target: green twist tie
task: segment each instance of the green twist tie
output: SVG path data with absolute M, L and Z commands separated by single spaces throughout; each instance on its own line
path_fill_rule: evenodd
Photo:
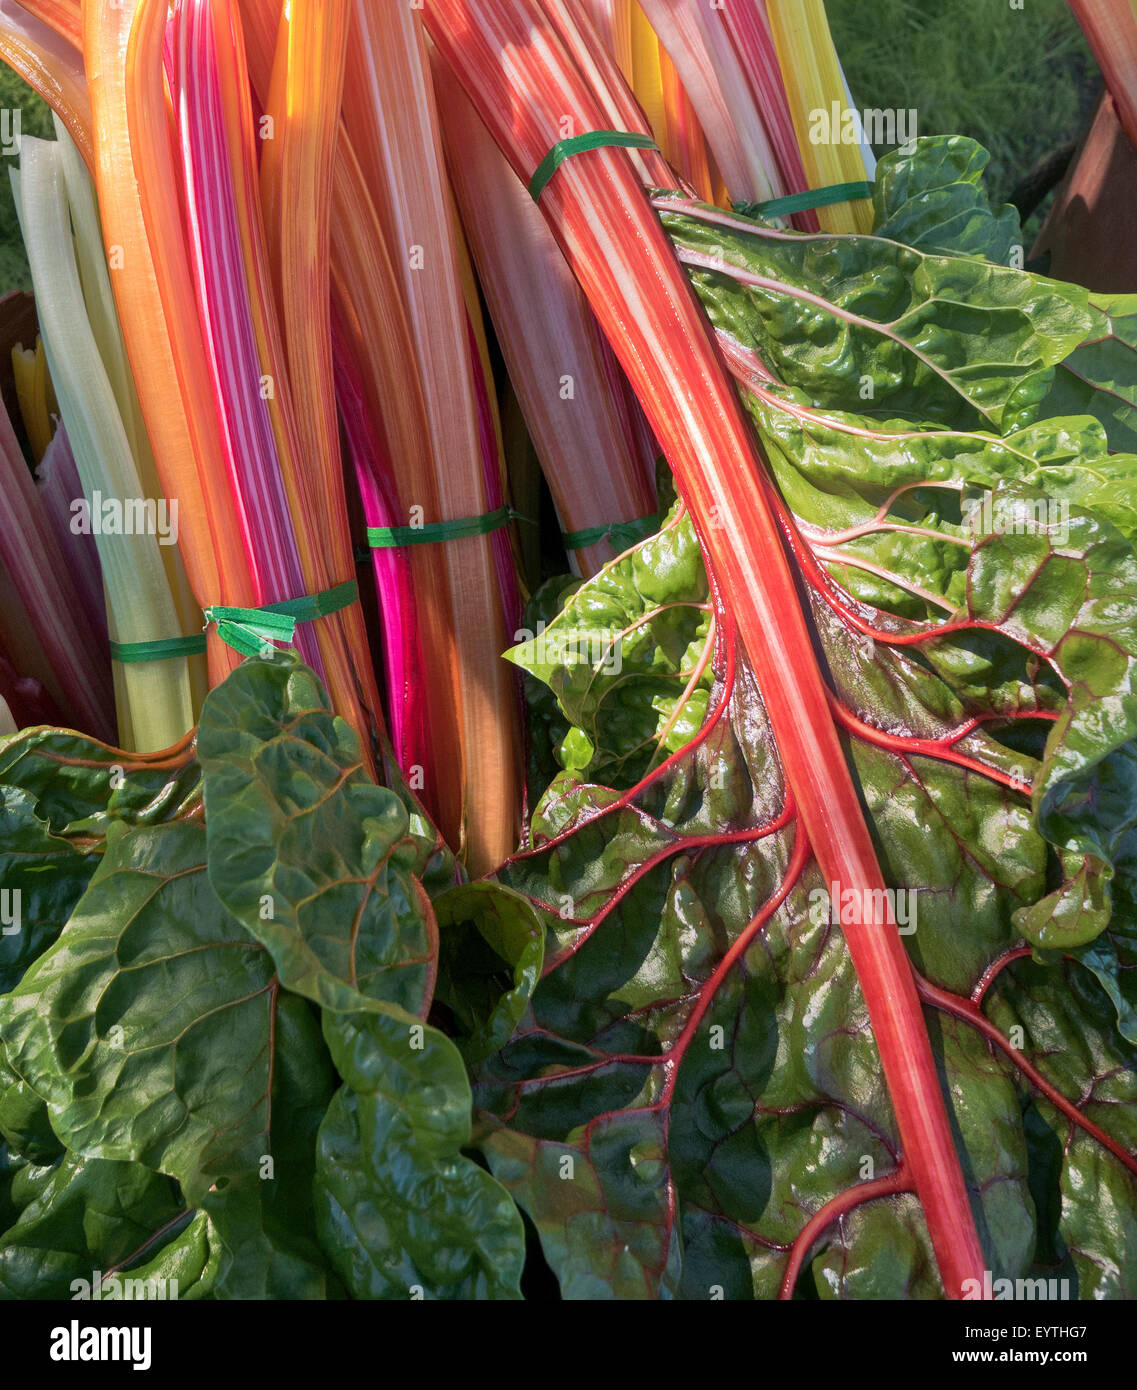
M 484 515 L 425 524 L 420 526 L 367 527 L 367 538 L 371 549 L 395 548 L 461 539 L 489 534 L 507 525 L 512 520 L 529 520 L 507 506 L 503 506 L 492 512 Z
M 578 153 L 608 147 L 619 147 L 649 149 L 658 149 L 658 145 L 649 134 L 609 130 L 596 130 L 560 141 L 553 146 L 534 172 L 529 183 L 529 192 L 534 201 L 538 201 L 557 168 L 568 158 Z
M 873 197 L 874 183 L 866 181 L 856 181 L 809 190 L 760 203 L 737 202 L 733 205 L 734 211 L 744 216 L 753 218 L 759 216 L 769 217 L 786 216 L 794 213 L 845 202 L 857 201 Z
M 617 551 L 625 550 L 659 530 L 659 517 L 654 513 L 630 521 L 613 523 L 562 534 L 562 541 L 566 550 L 576 550 L 586 548 L 607 539 Z
M 296 624 L 328 616 L 349 606 L 358 599 L 357 581 L 349 580 L 321 593 L 256 608 L 245 608 L 216 605 L 205 609 L 206 624 L 216 624 L 218 635 L 229 646 L 244 656 L 258 656 L 267 642 L 293 643 Z
M 204 633 L 149 641 L 122 643 L 111 641 L 109 645 L 112 659 L 123 664 L 159 661 L 204 654 L 208 648 Z

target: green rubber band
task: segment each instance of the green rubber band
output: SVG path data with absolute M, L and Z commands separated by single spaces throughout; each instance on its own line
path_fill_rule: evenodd
M 310 621 L 331 615 L 349 606 L 358 599 L 358 586 L 353 578 L 320 593 L 262 606 L 259 612 L 289 617 L 298 622 Z
M 205 634 L 195 634 L 190 636 L 180 636 L 171 638 L 125 643 L 109 642 L 111 658 L 122 664 L 158 661 L 203 654 L 208 649 Z
M 751 217 L 761 216 L 768 217 L 783 216 L 840 203 L 871 198 L 875 185 L 868 181 L 856 181 L 809 190 L 760 203 L 734 203 L 734 210 L 744 216 Z
M 358 587 L 353 579 L 320 593 L 256 608 L 248 608 L 214 605 L 205 610 L 206 625 L 216 624 L 218 637 L 243 656 L 258 656 L 266 644 L 279 642 L 289 644 L 294 640 L 296 624 L 328 616 L 349 606 L 358 600 Z
M 659 519 L 656 512 L 631 521 L 613 523 L 562 534 L 562 541 L 566 550 L 576 550 L 586 548 L 605 540 L 609 541 L 616 550 L 624 550 L 644 539 L 659 529 Z
M 651 135 L 611 130 L 594 130 L 559 142 L 552 147 L 534 172 L 529 183 L 529 192 L 534 201 L 538 201 L 545 188 L 558 167 L 568 158 L 578 153 L 605 147 L 619 147 L 649 149 L 659 149 Z
M 367 527 L 367 537 L 371 549 L 401 548 L 407 546 L 441 542 L 489 534 L 507 525 L 511 520 L 528 520 L 508 506 L 504 506 L 488 514 L 414 526 L 386 527 Z

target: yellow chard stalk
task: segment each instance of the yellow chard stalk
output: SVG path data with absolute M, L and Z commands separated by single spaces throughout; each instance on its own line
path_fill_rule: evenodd
M 827 22 L 823 0 L 776 0 L 766 7 L 809 185 L 812 189 L 865 180 L 869 173 L 860 143 L 846 144 L 840 139 L 842 127 L 829 131 L 829 140 L 811 140 L 811 113 L 823 112 L 830 118 L 835 106 L 843 113 L 850 105 L 848 91 Z M 816 212 L 823 230 L 838 233 L 866 233 L 872 230 L 872 205 L 870 199 L 822 207 Z

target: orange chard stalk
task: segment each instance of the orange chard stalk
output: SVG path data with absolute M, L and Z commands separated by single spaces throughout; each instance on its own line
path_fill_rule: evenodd
M 59 116 L 80 151 L 89 170 L 93 173 L 95 164 L 91 133 L 91 115 L 79 36 L 71 37 L 60 28 L 50 25 L 37 12 L 65 7 L 18 4 L 13 0 L 0 0 L 0 56 Z
M 433 461 L 431 477 L 402 475 L 400 459 L 392 457 L 401 502 L 427 522 L 454 520 L 493 511 L 480 429 L 476 376 L 434 96 L 419 13 L 408 6 L 354 1 L 343 111 L 347 128 L 391 252 L 408 316 L 426 408 Z M 457 662 L 450 692 L 460 732 L 461 763 L 446 774 L 462 783 L 460 827 L 442 826 L 452 843 L 458 843 L 471 875 L 488 871 L 516 845 L 522 769 L 518 693 L 512 673 L 500 656 L 514 636 L 503 607 L 494 536 L 477 536 L 430 546 L 434 563 L 445 573 L 454 625 Z
M 712 162 L 704 134 L 693 105 L 681 81 L 678 70 L 666 51 L 657 42 L 662 93 L 664 132 L 661 143 L 668 160 L 697 192 L 700 199 L 713 203 L 721 180 L 712 169 Z
M 258 336 L 281 378 L 275 385 L 272 417 L 282 473 L 308 593 L 319 593 L 356 577 L 344 486 L 333 380 L 329 286 L 329 242 L 333 160 L 338 127 L 348 20 L 347 0 L 292 0 L 289 19 L 281 21 L 266 114 L 273 137 L 262 141 L 261 184 L 264 232 L 288 373 L 284 373 L 263 318 Z M 360 731 L 366 751 L 383 722 L 362 611 L 358 602 L 311 625 L 333 706 Z M 241 168 L 253 169 L 252 127 L 240 24 L 235 5 L 222 6 L 242 62 L 221 89 L 240 93 L 241 113 L 228 127 L 243 131 Z M 256 288 L 263 297 L 266 287 L 262 277 Z M 264 316 L 272 300 L 258 308 Z
M 395 482 L 404 484 L 416 500 L 432 495 L 434 472 L 429 426 L 412 333 L 399 279 L 365 178 L 350 139 L 341 121 L 333 171 L 330 266 L 334 329 L 339 351 L 347 355 L 358 382 L 371 432 L 380 441 Z M 396 552 L 410 568 L 418 662 L 408 679 L 397 670 L 387 670 L 387 698 L 395 755 L 406 776 L 422 784 L 419 793 L 433 819 L 455 845 L 460 841 L 463 811 L 463 778 L 454 772 L 462 767 L 461 726 L 457 711 L 457 649 L 447 576 L 434 546 L 415 546 Z M 268 105 L 279 11 L 278 0 L 240 0 L 248 61 L 254 89 L 263 107 Z M 405 522 L 405 508 L 388 521 Z
M 165 496 L 179 499 L 181 513 L 180 544 L 189 581 L 199 604 L 251 605 L 256 601 L 244 551 L 230 521 L 231 496 L 182 227 L 178 177 L 173 163 L 162 62 L 167 9 L 165 0 L 141 0 L 129 7 L 116 0 L 91 0 L 84 10 L 84 48 L 96 158 L 95 175 L 115 301 L 157 471 Z M 210 678 L 215 684 L 240 662 L 239 656 L 211 634 L 209 646 Z
M 553 0 L 547 10 L 549 25 L 595 94 L 604 113 L 605 127 L 653 135 L 643 109 L 624 80 L 615 60 L 590 22 L 582 0 Z M 675 185 L 675 176 L 662 154 L 651 150 L 631 150 L 632 163 L 646 183 L 668 188 Z M 566 112 L 561 119 L 561 138 L 577 133 L 571 114 Z M 633 67 L 635 61 L 633 41 Z
M 83 42 L 83 31 L 82 8 L 80 0 L 21 0 L 21 8 L 77 49 L 81 49 Z
M 1137 148 L 1137 9 L 1132 0 L 1069 0 L 1070 6 L 1101 69 L 1122 126 L 1133 145 Z

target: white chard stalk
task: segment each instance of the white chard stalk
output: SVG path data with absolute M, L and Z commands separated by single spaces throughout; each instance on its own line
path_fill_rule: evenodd
M 147 498 L 112 384 L 88 316 L 72 235 L 72 214 L 59 143 L 25 137 L 21 143 L 21 170 L 10 175 L 31 270 L 43 340 L 54 387 L 90 511 L 104 579 L 111 638 L 120 643 L 152 641 L 183 634 L 156 528 L 144 526 L 141 533 L 124 534 L 126 524 L 98 526 L 101 505 L 110 501 L 122 523 Z M 180 657 L 157 661 L 127 663 L 116 668 L 120 738 L 139 751 L 155 751 L 176 743 L 195 722 L 188 658 Z M 171 504 L 169 520 L 177 515 Z

